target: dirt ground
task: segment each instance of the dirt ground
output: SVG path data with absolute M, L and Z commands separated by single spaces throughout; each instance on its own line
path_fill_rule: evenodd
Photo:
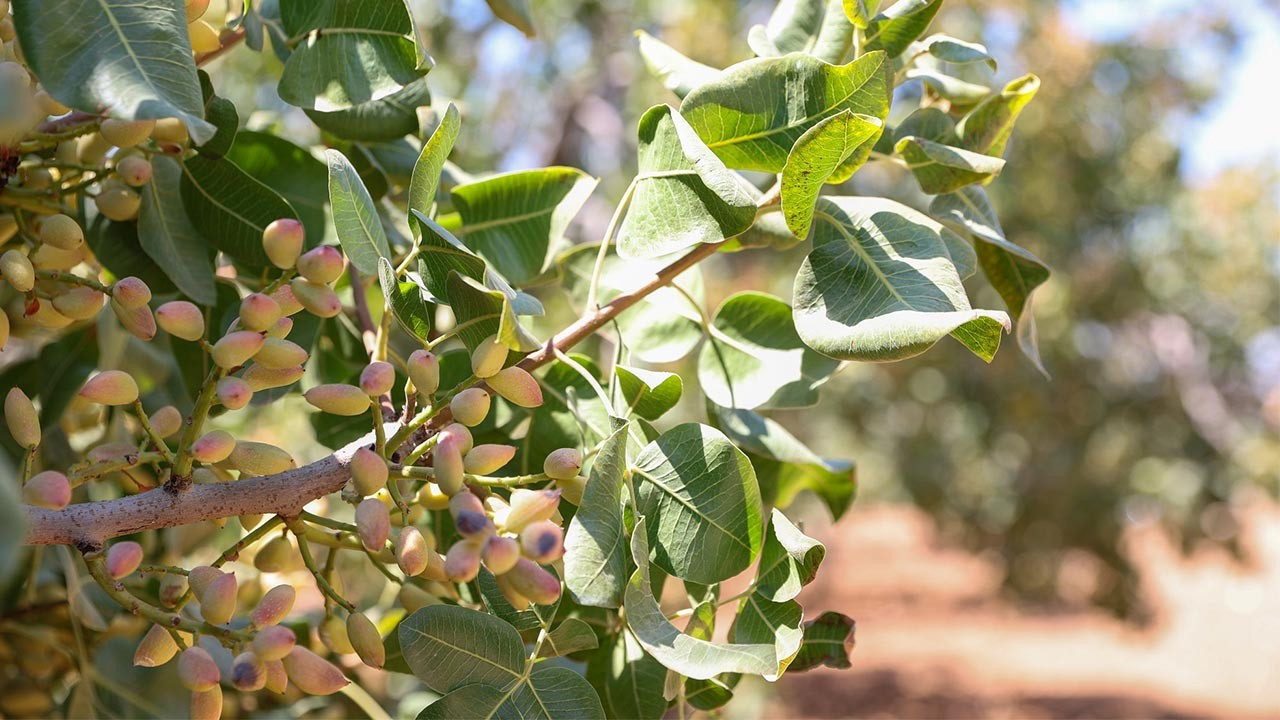
M 818 580 L 799 598 L 807 608 L 839 610 L 856 618 L 858 630 L 852 670 L 822 670 L 786 677 L 776 686 L 744 685 L 725 715 L 732 718 L 834 717 L 955 718 L 1088 718 L 1280 717 L 1280 509 L 1260 501 L 1247 514 L 1244 539 L 1257 563 L 1247 568 L 1210 549 L 1184 557 L 1154 528 L 1134 529 L 1125 540 L 1125 550 L 1144 571 L 1144 595 L 1154 607 L 1155 621 L 1140 629 L 1088 608 L 1047 614 L 1021 609 L 1000 597 L 998 572 L 982 558 L 940 545 L 927 519 L 912 508 L 867 506 L 851 512 L 837 527 L 805 529 L 825 542 L 829 550 Z

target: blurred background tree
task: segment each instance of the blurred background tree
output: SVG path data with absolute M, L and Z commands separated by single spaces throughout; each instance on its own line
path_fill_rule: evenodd
M 1261 74 L 1280 46 L 1280 6 L 1261 0 L 1209 3 L 1169 0 L 948 0 L 930 30 L 981 40 L 1006 62 L 992 78 L 999 84 L 1032 70 L 1043 78 L 1042 90 L 1020 120 L 1003 178 L 990 189 L 1008 237 L 1042 257 L 1056 272 L 1035 304 L 1047 380 L 1009 343 L 990 369 L 953 343 L 906 363 L 849 366 L 819 409 L 778 414 L 781 421 L 821 453 L 858 459 L 861 502 L 909 501 L 929 513 L 948 537 L 998 559 L 1014 596 L 1042 603 L 1096 603 L 1124 616 L 1141 616 L 1135 574 L 1117 545 L 1127 523 L 1161 523 L 1190 545 L 1202 541 L 1233 544 L 1237 505 L 1258 491 L 1275 493 L 1280 459 L 1280 175 L 1276 139 L 1262 137 L 1257 95 L 1241 92 L 1242 75 Z M 581 239 L 598 237 L 634 163 L 634 123 L 649 104 L 676 99 L 646 72 L 632 31 L 644 30 L 718 68 L 747 55 L 746 29 L 767 19 L 773 2 L 716 0 L 533 0 L 535 38 L 497 20 L 484 0 L 412 0 L 436 63 L 430 79 L 437 101 L 458 100 L 466 118 L 455 156 L 458 167 L 508 170 L 554 164 L 577 166 L 611 183 L 595 193 L 573 231 Z M 236 54 L 212 70 L 235 101 L 260 106 L 249 125 L 282 124 L 302 139 L 316 127 L 280 102 L 258 63 L 275 61 L 269 54 Z M 804 246 L 785 256 L 738 253 L 720 257 L 707 274 L 710 306 L 740 287 L 766 287 L 786 298 Z M 870 167 L 855 179 L 855 189 L 923 206 L 914 181 L 893 167 Z M 396 175 L 403 148 L 368 146 L 366 173 Z M 1000 307 L 999 298 L 974 298 L 979 306 Z M 920 93 L 920 81 L 911 81 L 899 91 Z

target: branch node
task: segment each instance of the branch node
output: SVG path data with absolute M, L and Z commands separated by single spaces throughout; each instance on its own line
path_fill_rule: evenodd
M 163 490 L 170 495 L 178 495 L 188 490 L 192 485 L 192 479 L 191 475 L 180 475 L 174 474 L 163 484 Z

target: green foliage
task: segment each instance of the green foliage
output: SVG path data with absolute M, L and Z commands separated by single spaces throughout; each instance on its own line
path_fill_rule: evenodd
M 893 109 L 896 83 L 921 70 L 933 85 L 964 82 L 925 62 L 995 70 L 986 48 L 939 34 L 920 42 L 941 0 L 904 0 L 884 9 L 864 0 L 785 0 L 746 38 L 757 57 L 718 69 L 639 32 L 639 55 L 680 104 L 640 104 L 634 177 L 605 180 L 621 197 L 598 243 L 579 230 L 599 217 L 598 178 L 566 164 L 482 175 L 472 104 L 431 96 L 432 61 L 402 0 L 253 2 L 239 22 L 252 52 L 270 47 L 283 63 L 276 92 L 295 112 L 272 125 L 223 76 L 196 71 L 188 30 L 171 2 L 71 4 L 98 22 L 92 37 L 69 29 L 69 11 L 14 0 L 28 65 L 52 97 L 88 114 L 70 133 L 112 135 L 94 112 L 125 120 L 181 118 L 191 141 L 170 129 L 59 169 L 56 190 L 0 202 L 24 222 L 14 243 L 42 247 L 27 227 L 32 202 L 45 214 L 72 207 L 98 265 L 73 279 L 41 264 L 40 290 L 20 290 L 30 299 L 68 296 L 73 288 L 114 293 L 113 316 L 69 319 L 63 335 L 2 376 L 36 398 L 53 437 L 32 462 L 95 474 L 94 500 L 160 484 L 250 488 L 288 476 L 305 488 L 316 471 L 355 474 L 356 482 L 306 511 L 250 522 L 233 537 L 158 535 L 139 546 L 154 563 L 186 562 L 193 548 L 235 542 L 218 564 L 240 555 L 266 573 L 277 524 L 300 563 L 278 569 L 316 582 L 324 608 L 308 612 L 334 655 L 351 642 L 367 665 L 412 675 L 438 696 L 418 717 L 661 718 L 673 704 L 712 711 L 728 702 L 740 677 L 849 665 L 854 621 L 835 612 L 812 617 L 796 597 L 818 575 L 826 550 L 785 514 L 810 493 L 838 520 L 857 494 L 852 461 L 822 458 L 768 413 L 818 405 L 823 385 L 848 363 L 905 360 L 950 336 L 988 362 L 1015 318 L 1022 350 L 1039 365 L 1031 298 L 1049 274 L 1042 262 L 1006 238 L 983 188 L 1002 170 L 1011 127 L 1040 84 L 1034 76 L 954 102 Z M 327 413 L 308 417 L 315 441 L 336 457 L 285 476 L 304 457 L 254 439 L 217 458 L 194 451 L 210 420 L 241 432 L 232 412 L 296 414 L 303 401 Z M 750 275 L 711 313 L 699 261 L 733 249 L 766 255 L 812 241 L 788 299 L 749 288 Z M 176 611 L 150 581 L 106 579 L 94 552 L 82 561 L 104 595 L 156 622 L 243 654 L 263 629 L 236 621 L 215 629 Z M 136 377 L 145 411 L 169 404 L 183 421 L 163 438 L 127 404 L 87 419 L 71 399 L 98 365 Z M 891 199 L 854 194 L 848 184 L 869 162 L 909 171 L 932 200 L 928 215 Z M 108 220 L 102 195 L 135 191 L 105 183 L 131 152 L 149 160 L 153 176 L 138 187 L 139 211 Z M 124 458 L 75 460 L 63 414 L 127 441 Z M 312 695 L 337 691 L 346 679 L 328 662 L 301 652 L 286 663 L 293 683 Z M 235 591 L 223 574 L 186 573 L 204 619 Z M 543 29 L 526 2 L 491 1 L 493 14 L 529 37 Z M 975 308 L 962 281 L 980 268 L 1010 312 Z M 205 330 L 188 336 L 164 314 L 156 353 L 153 310 L 188 311 Z M 668 582 L 689 598 L 683 628 L 658 603 Z M 59 142 L 34 133 L 25 141 L 35 164 L 60 156 Z M 741 595 L 722 600 L 719 584 L 745 573 L 753 579 Z M 733 607 L 728 643 L 715 641 L 717 611 Z M 309 140 L 293 127 L 304 115 L 316 125 Z M 85 628 L 102 633 L 106 622 L 86 610 Z M 331 245 L 298 263 L 291 253 Z

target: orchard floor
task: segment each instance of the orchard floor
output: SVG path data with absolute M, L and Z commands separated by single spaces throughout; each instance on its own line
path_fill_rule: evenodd
M 1000 596 L 998 573 L 983 558 L 939 544 L 927 519 L 915 510 L 897 506 L 865 507 L 851 512 L 836 528 L 806 528 L 827 543 L 828 553 L 818 580 L 800 597 L 806 608 L 839 610 L 856 618 L 858 629 L 852 669 L 840 671 L 824 669 L 788 677 L 775 687 L 760 683 L 743 686 L 725 716 L 732 718 L 1105 718 L 1280 717 L 1280 509 L 1261 502 L 1248 512 L 1243 537 L 1255 560 L 1248 568 L 1210 550 L 1183 558 L 1159 531 L 1149 528 L 1130 532 L 1125 551 L 1146 572 L 1143 591 L 1154 611 L 1154 621 L 1141 629 L 1084 607 L 1047 614 L 1020 609 Z

